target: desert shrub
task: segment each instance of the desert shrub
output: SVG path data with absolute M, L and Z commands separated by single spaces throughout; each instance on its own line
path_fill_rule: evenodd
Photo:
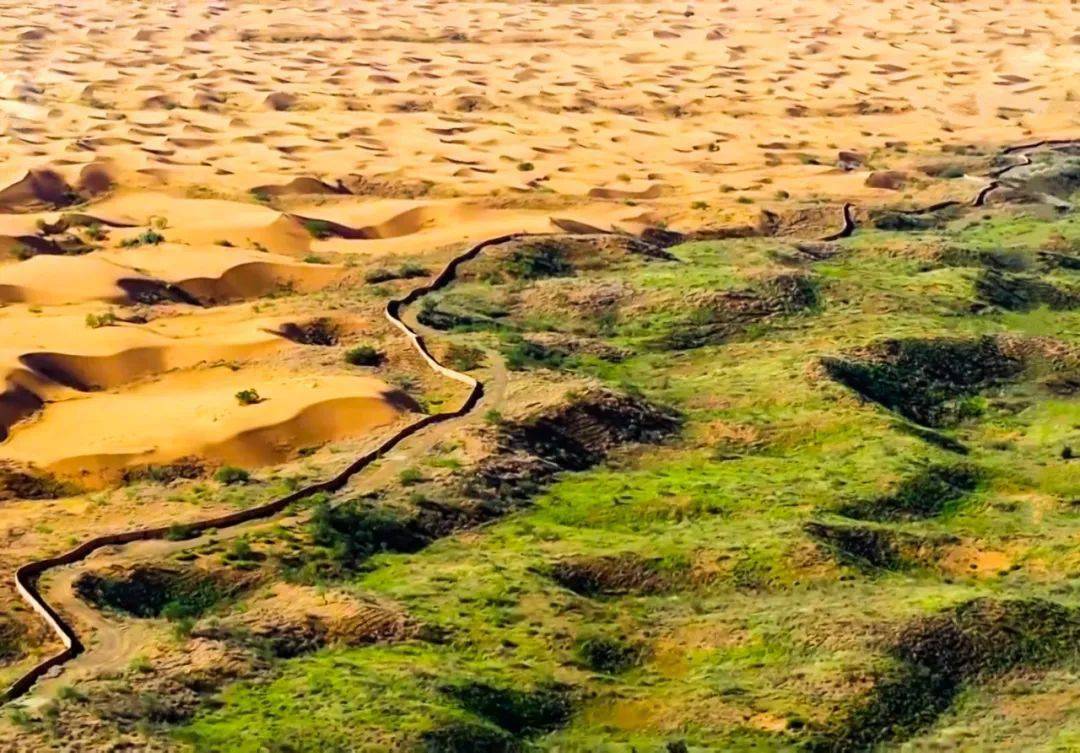
M 224 485 L 234 485 L 246 483 L 250 480 L 250 476 L 249 472 L 241 468 L 230 466 L 223 466 L 215 472 L 215 480 Z
M 926 230 L 932 228 L 935 224 L 932 220 L 922 216 L 896 211 L 883 211 L 871 217 L 874 228 L 890 231 L 909 231 Z
M 618 638 L 606 636 L 589 636 L 582 639 L 577 643 L 576 652 L 579 659 L 587 666 L 594 671 L 607 674 L 618 674 L 631 668 L 639 661 L 641 654 L 641 649 Z
M 348 364 L 356 366 L 375 366 L 382 362 L 382 356 L 378 350 L 372 346 L 368 345 L 361 345 L 348 349 L 345 354 L 345 360 Z
M 86 315 L 85 322 L 87 327 L 94 329 L 115 325 L 119 319 L 114 312 L 109 311 L 102 314 L 96 314 L 90 313 Z
M 371 555 L 381 551 L 410 552 L 419 550 L 429 541 L 411 521 L 395 510 L 367 506 L 355 501 L 334 506 L 324 502 L 315 507 L 309 525 L 313 540 L 319 546 L 329 550 L 334 560 L 347 567 L 355 566 Z
M 165 237 L 160 233 L 152 229 L 148 229 L 139 235 L 124 240 L 119 244 L 123 247 L 137 247 L 145 245 L 157 245 L 165 241 Z
M 237 392 L 235 396 L 239 404 L 245 406 L 259 403 L 262 399 L 257 391 L 251 387 Z
M 558 369 L 563 367 L 568 358 L 568 354 L 564 351 L 555 348 L 551 348 L 533 341 L 523 339 L 514 341 L 504 349 L 504 355 L 507 367 L 513 370 L 518 371 L 530 368 L 541 368 Z
M 566 258 L 565 249 L 557 243 L 541 241 L 517 247 L 504 265 L 507 271 L 515 277 L 522 279 L 538 279 L 552 277 L 566 276 L 572 274 L 573 268 Z
M 312 237 L 321 240 L 331 237 L 334 233 L 332 224 L 326 221 L 317 219 L 310 219 L 303 222 L 303 226 Z

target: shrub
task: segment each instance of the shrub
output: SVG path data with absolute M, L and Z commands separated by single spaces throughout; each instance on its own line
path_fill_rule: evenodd
M 414 485 L 424 480 L 422 473 L 418 469 L 412 468 L 406 468 L 399 474 L 399 478 L 402 484 L 408 486 Z
M 635 665 L 640 657 L 640 649 L 617 638 L 604 636 L 591 636 L 580 640 L 576 649 L 576 653 L 583 663 L 594 671 L 609 674 L 616 674 L 624 671 Z
M 391 509 L 362 506 L 356 501 L 349 502 L 333 507 L 324 501 L 315 506 L 309 525 L 315 544 L 329 550 L 336 561 L 347 567 L 355 566 L 368 557 L 380 551 L 411 552 L 417 551 L 428 543 L 428 538 L 399 513 Z
M 518 164 L 517 168 L 519 171 L 526 172 L 533 171 L 535 168 L 534 164 L 530 162 L 524 162 Z
M 484 351 L 477 348 L 455 344 L 452 344 L 447 347 L 444 357 L 444 361 L 449 367 L 459 371 L 469 371 L 478 368 L 484 361 Z
M 572 274 L 573 268 L 566 259 L 564 249 L 556 243 L 540 242 L 527 245 L 515 250 L 512 256 L 506 263 L 506 268 L 513 276 L 523 279 L 538 279 L 548 277 L 567 276 Z
M 566 691 L 558 686 L 543 687 L 533 690 L 523 690 L 507 687 L 498 687 L 481 682 L 469 682 L 443 688 L 443 692 L 451 696 L 467 710 L 484 718 L 515 735 L 528 735 L 551 731 L 567 721 L 572 713 L 572 705 Z
M 169 528 L 165 538 L 170 541 L 181 541 L 191 539 L 198 535 L 189 525 L 177 523 L 173 523 Z
M 382 360 L 382 356 L 377 349 L 369 345 L 361 345 L 349 349 L 345 354 L 345 361 L 351 365 L 358 366 L 377 366 Z
M 165 237 L 155 230 L 149 229 L 139 235 L 122 241 L 120 245 L 123 247 L 136 247 L 144 245 L 157 245 L 165 241 Z
M 369 271 L 365 275 L 365 281 L 369 283 L 379 283 L 397 279 L 397 275 L 392 271 L 388 269 L 380 267 Z
M 247 483 L 250 479 L 249 472 L 241 468 L 229 466 L 223 466 L 216 471 L 215 476 L 215 480 L 225 485 L 234 485 Z
M 461 722 L 452 724 L 425 732 L 421 738 L 424 753 L 511 753 L 519 749 L 513 738 L 504 731 L 485 725 Z
M 237 401 L 243 406 L 259 403 L 262 399 L 256 390 L 252 388 L 239 391 L 235 395 Z
M 87 327 L 94 329 L 108 326 L 112 326 L 116 324 L 118 319 L 114 312 L 110 311 L 99 315 L 91 314 L 87 314 L 85 321 Z

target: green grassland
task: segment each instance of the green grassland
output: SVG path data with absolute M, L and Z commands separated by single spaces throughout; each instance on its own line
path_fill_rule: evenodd
M 1080 403 L 1075 395 L 1046 388 L 1051 368 L 1035 364 L 1018 376 L 964 395 L 960 421 L 921 427 L 829 378 L 819 361 L 893 338 L 972 338 L 1010 333 L 1080 346 L 1080 314 L 1070 308 L 1013 310 L 978 304 L 977 279 L 995 259 L 1008 258 L 1015 271 L 1058 286 L 1080 285 L 1077 269 L 1039 267 L 1037 252 L 1049 248 L 1080 257 L 1080 220 L 1001 211 L 969 213 L 936 230 L 916 233 L 861 231 L 821 262 L 794 259 L 790 245 L 772 238 L 701 242 L 674 247 L 675 262 L 639 259 L 532 280 L 523 276 L 469 280 L 448 290 L 436 304 L 479 313 L 479 319 L 446 334 L 456 342 L 493 342 L 511 355 L 530 334 L 545 332 L 599 340 L 629 354 L 619 361 L 577 351 L 517 359 L 517 380 L 546 365 L 595 379 L 680 410 L 686 421 L 680 434 L 660 447 L 626 449 L 592 470 L 562 476 L 523 511 L 410 554 L 379 554 L 346 579 L 344 587 L 394 600 L 434 631 L 435 638 L 359 648 L 333 648 L 278 662 L 267 678 L 229 685 L 191 721 L 161 732 L 199 751 L 541 751 L 615 753 L 823 750 L 1080 750 L 1080 660 L 1074 648 L 1050 655 L 1023 653 L 1017 661 L 964 674 L 939 707 L 916 718 L 899 713 L 870 740 L 842 732 L 906 661 L 890 648 L 904 628 L 979 598 L 1041 600 L 1080 609 L 1080 459 Z M 704 322 L 716 294 L 759 289 L 763 278 L 802 275 L 815 291 L 808 305 L 746 323 L 687 348 L 670 347 L 664 336 Z M 583 595 L 562 586 L 550 573 L 557 562 L 612 556 L 637 557 L 657 574 L 658 588 Z M 971 481 L 947 489 L 931 511 L 854 519 L 852 510 L 898 504 L 924 493 L 919 474 L 961 466 L 971 469 Z M 886 566 L 812 536 L 807 523 L 872 531 L 901 547 Z M 620 285 L 632 291 L 601 310 L 567 309 L 560 295 Z M 488 688 L 489 703 L 459 689 L 469 683 Z

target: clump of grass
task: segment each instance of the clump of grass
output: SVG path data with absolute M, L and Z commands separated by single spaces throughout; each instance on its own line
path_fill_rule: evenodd
M 642 652 L 640 647 L 616 637 L 600 635 L 592 635 L 578 641 L 575 652 L 582 663 L 594 671 L 606 674 L 619 674 L 633 667 L 639 662 Z
M 110 311 L 101 314 L 96 314 L 90 313 L 86 315 L 85 322 L 86 326 L 92 329 L 96 329 L 114 325 L 118 322 L 118 318 L 114 312 Z
M 517 169 L 522 172 L 529 172 L 535 170 L 535 165 L 530 162 L 522 162 L 517 165 Z
M 237 485 L 247 483 L 250 479 L 250 474 L 247 470 L 240 468 L 226 465 L 218 469 L 215 473 L 215 480 L 224 485 Z
M 370 345 L 360 345 L 351 348 L 346 351 L 344 358 L 347 363 L 354 366 L 377 366 L 382 362 L 383 358 L 382 354 L 374 347 Z
M 165 241 L 165 237 L 160 233 L 152 229 L 148 229 L 139 235 L 121 241 L 120 245 L 126 248 L 137 247 L 147 245 L 157 245 Z
M 415 468 L 408 468 L 401 471 L 399 475 L 399 479 L 402 484 L 406 486 L 411 486 L 423 481 L 424 479 L 422 472 Z

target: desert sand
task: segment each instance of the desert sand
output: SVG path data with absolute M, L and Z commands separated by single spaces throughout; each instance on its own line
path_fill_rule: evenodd
M 658 2 L 514 3 L 482 2 L 116 3 L 1 3 L 0 134 L 0 349 L 5 388 L 0 400 L 1 458 L 88 479 L 130 464 L 203 454 L 250 465 L 280 462 L 297 449 L 389 423 L 409 402 L 378 377 L 311 370 L 279 329 L 290 317 L 264 322 L 250 302 L 286 293 L 299 309 L 319 308 L 309 297 L 363 283 L 364 273 L 407 255 L 440 263 L 445 248 L 507 232 L 550 230 L 553 218 L 624 230 L 659 221 L 685 225 L 754 219 L 772 197 L 812 204 L 843 199 L 948 198 L 969 194 L 979 179 L 944 182 L 926 176 L 867 185 L 872 166 L 900 169 L 945 142 L 986 146 L 1070 134 L 1077 126 L 1075 8 L 1067 2 L 867 3 Z M 274 396 L 263 405 L 241 406 L 232 395 L 248 386 Z M 376 306 L 353 313 L 374 322 Z

